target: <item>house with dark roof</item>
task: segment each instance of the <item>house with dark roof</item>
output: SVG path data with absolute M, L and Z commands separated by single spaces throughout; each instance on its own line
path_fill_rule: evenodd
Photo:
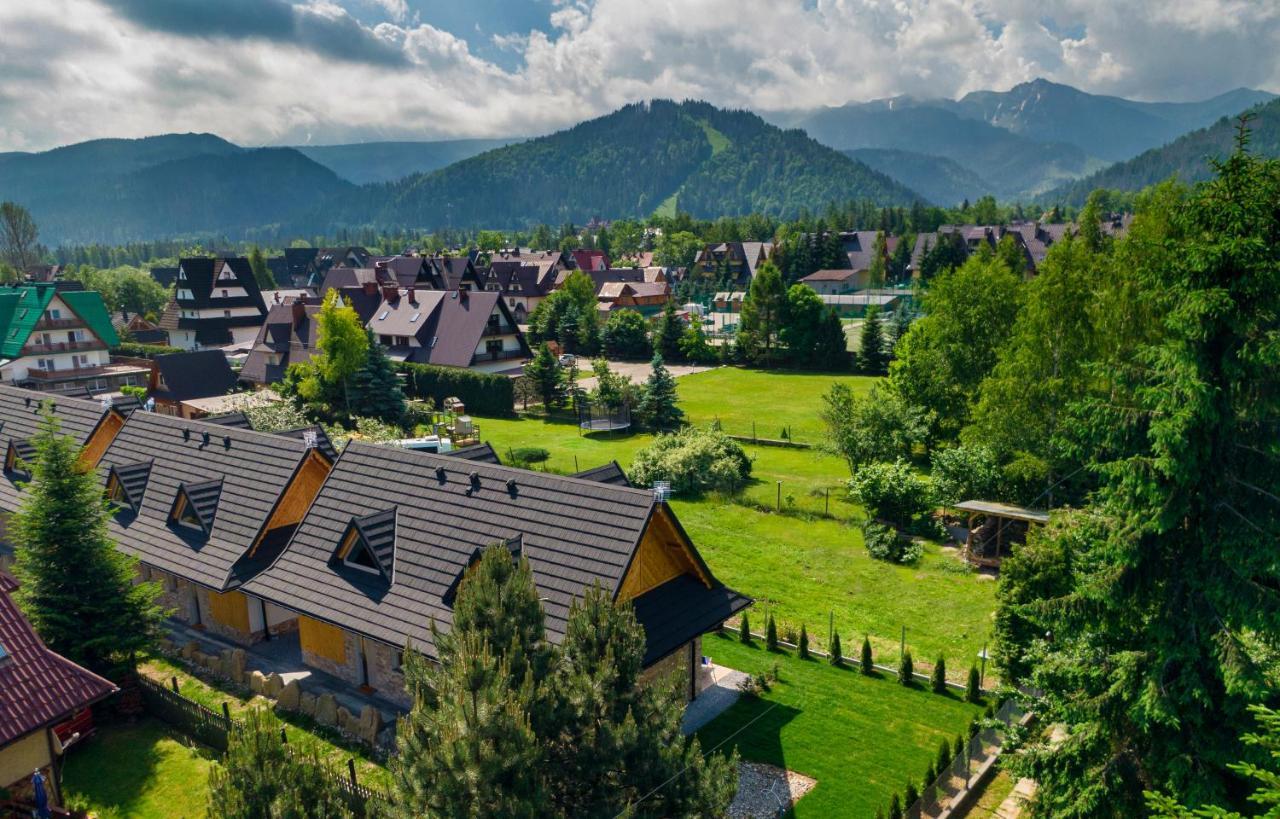
M 198 257 L 180 259 L 174 298 L 166 307 L 158 325 L 168 333 L 170 345 L 187 350 L 252 343 L 265 318 L 267 311 L 259 286 L 247 259 L 243 257 L 209 258 Z
M 42 409 L 47 405 L 59 424 L 59 431 L 84 447 L 82 457 L 86 465 L 95 466 L 125 422 L 127 414 L 103 401 L 88 400 L 0 385 L 0 446 L 4 451 L 3 473 L 0 477 L 0 571 L 12 565 L 13 547 L 3 535 L 3 520 L 19 506 L 21 487 L 30 479 L 29 464 L 35 453 L 34 440 L 42 420 Z
M 98 472 L 114 511 L 108 530 L 120 549 L 140 560 L 142 576 L 162 583 L 162 603 L 185 622 L 247 645 L 261 639 L 293 616 L 246 597 L 237 589 L 285 545 L 323 482 L 332 464 L 314 436 L 278 435 L 142 412 L 133 414 L 115 436 L 98 463 Z
M 449 291 L 384 288 L 381 301 L 366 324 L 394 360 L 476 369 L 487 372 L 501 372 L 516 369 L 531 352 L 514 318 L 498 293 L 460 289 Z
M 154 356 L 148 384 L 150 398 L 155 399 L 155 412 L 187 418 L 200 418 L 206 413 L 187 402 L 198 399 L 225 395 L 235 387 L 238 379 L 221 350 L 213 349 Z
M 61 761 L 64 745 L 55 728 L 119 690 L 112 682 L 76 664 L 47 648 L 10 596 L 16 584 L 0 572 L 0 789 L 8 791 L 10 799 L 24 804 L 32 802 L 31 779 L 34 771 L 40 771 L 46 783 L 46 793 L 52 806 L 61 806 L 64 800 L 61 790 Z
M 82 289 L 77 283 L 58 282 L 54 283 L 26 283 L 0 288 L 0 381 L 47 391 L 77 391 L 87 386 L 95 390 L 114 390 L 125 384 L 142 384 L 143 378 L 138 366 L 112 365 L 109 349 L 119 343 L 119 338 L 99 293 Z
M 562 640 L 571 604 L 594 584 L 606 589 L 615 600 L 631 602 L 646 632 L 645 679 L 675 673 L 690 699 L 700 691 L 701 637 L 752 602 L 716 580 L 668 505 L 651 491 L 606 482 L 523 470 L 480 461 L 374 445 L 356 440 L 347 445 L 288 543 L 268 565 L 245 582 L 243 592 L 294 614 L 304 663 L 407 705 L 400 669 L 403 651 L 410 645 L 430 658 L 435 656 L 433 628 L 449 631 L 456 588 L 485 547 L 502 542 L 529 562 L 546 613 L 548 638 Z
M 111 322 L 121 340 L 128 340 L 140 343 L 167 345 L 167 333 L 159 327 L 156 323 L 149 320 L 142 315 L 123 308 L 119 312 L 111 313 Z
M 150 276 L 166 290 L 170 288 L 176 283 L 178 275 L 178 267 L 152 267 L 150 270 Z
M 726 242 L 715 244 L 707 244 L 696 254 L 693 270 L 705 277 L 718 278 L 723 274 L 731 285 L 745 289 L 750 286 L 760 264 L 769 259 L 773 253 L 773 242 Z
M 239 374 L 240 380 L 254 385 L 265 386 L 281 381 L 290 364 L 309 362 L 316 350 L 318 326 L 317 317 L 321 308 L 320 304 L 310 304 L 295 300 L 287 304 L 278 304 L 271 307 Z
M 500 293 L 518 323 L 523 324 L 536 307 L 557 286 L 561 274 L 569 269 L 563 254 L 557 251 L 533 251 L 526 248 L 512 248 L 490 254 L 488 268 L 477 271 L 484 290 Z

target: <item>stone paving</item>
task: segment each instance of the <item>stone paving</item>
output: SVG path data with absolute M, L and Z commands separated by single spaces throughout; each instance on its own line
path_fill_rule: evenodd
M 692 734 L 718 716 L 734 704 L 741 695 L 737 685 L 747 677 L 745 673 L 729 668 L 710 664 L 704 673 L 708 673 L 712 681 L 686 709 L 681 727 L 685 734 Z

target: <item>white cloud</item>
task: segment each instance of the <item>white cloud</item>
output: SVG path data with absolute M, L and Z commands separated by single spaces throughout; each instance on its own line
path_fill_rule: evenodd
M 701 98 L 719 105 L 771 109 L 810 107 L 895 95 L 954 96 L 980 88 L 1005 88 L 1038 75 L 1093 91 L 1152 99 L 1195 99 L 1245 84 L 1280 90 L 1280 4 L 1235 0 L 1158 0 L 720 0 L 577 0 L 552 4 L 548 30 L 493 37 L 494 44 L 523 58 L 512 71 L 477 56 L 465 40 L 411 16 L 406 0 L 349 0 L 386 15 L 376 26 L 365 25 L 335 0 L 262 0 L 265 11 L 240 1 L 229 6 L 240 16 L 195 24 L 173 14 L 169 0 L 46 0 L 38 4 L 0 3 L 0 149 L 45 147 L 100 136 L 134 136 L 173 131 L 212 131 L 243 144 L 369 139 L 523 135 L 545 132 L 633 101 L 652 97 Z

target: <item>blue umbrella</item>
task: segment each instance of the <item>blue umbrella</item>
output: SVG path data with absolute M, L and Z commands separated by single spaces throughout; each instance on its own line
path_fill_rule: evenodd
M 35 815 L 43 819 L 49 819 L 50 813 L 48 796 L 45 789 L 45 776 L 37 769 L 32 776 L 33 795 L 36 808 Z

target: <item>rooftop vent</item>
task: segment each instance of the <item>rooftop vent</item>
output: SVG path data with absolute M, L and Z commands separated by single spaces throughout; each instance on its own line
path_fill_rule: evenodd
M 481 484 L 479 472 L 472 471 L 469 476 L 471 485 L 473 489 L 479 489 Z
M 517 491 L 517 481 L 513 478 L 511 478 L 506 481 L 506 485 L 508 492 L 514 495 Z
M 437 480 L 442 483 L 446 481 L 446 469 L 442 466 L 440 466 L 435 469 Z
M 308 448 L 315 448 L 318 443 L 318 437 L 316 431 L 313 429 L 309 429 L 303 432 L 303 439 L 304 445 Z

